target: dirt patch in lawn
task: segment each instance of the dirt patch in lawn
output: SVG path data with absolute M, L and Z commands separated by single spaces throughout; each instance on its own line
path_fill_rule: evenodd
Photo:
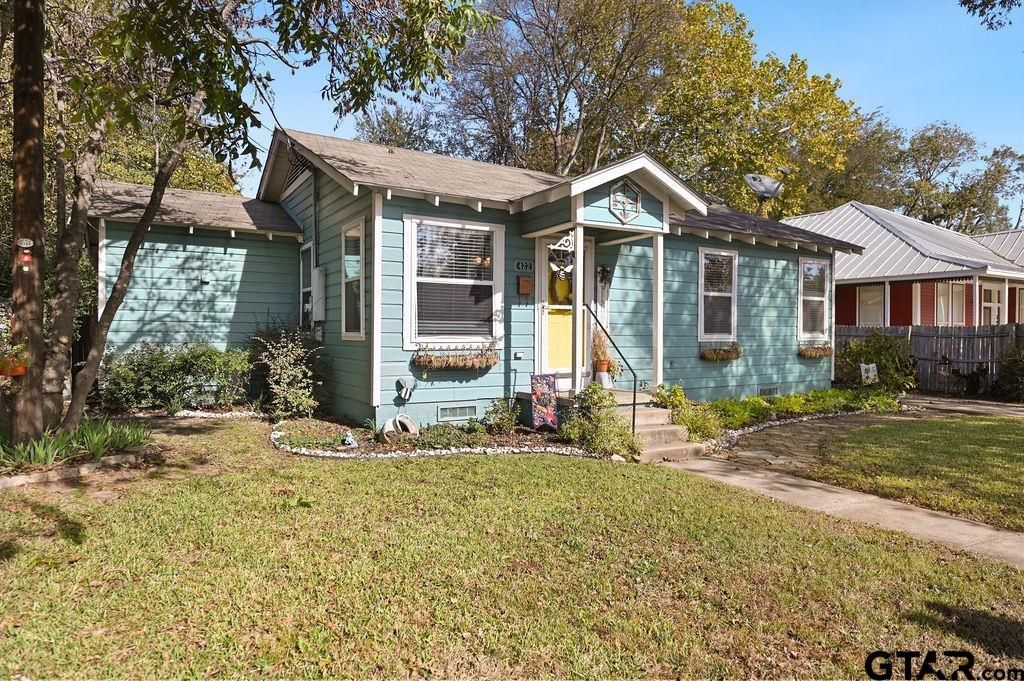
M 950 414 L 930 411 L 914 411 L 889 414 L 861 414 L 814 420 L 779 426 L 740 436 L 734 449 L 720 452 L 715 456 L 769 469 L 802 475 L 817 464 L 823 451 L 830 443 L 856 428 L 878 424 L 917 420 L 923 418 L 945 418 Z

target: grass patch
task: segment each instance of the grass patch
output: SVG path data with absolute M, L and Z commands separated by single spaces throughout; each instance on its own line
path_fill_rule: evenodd
M 337 462 L 284 457 L 266 443 L 268 424 L 225 420 L 194 425 L 171 421 L 157 435 L 168 462 L 121 486 L 120 497 L 35 490 L 0 495 L 0 675 L 104 677 L 227 676 L 639 677 L 862 676 L 863 656 L 872 649 L 973 649 L 981 663 L 1021 666 L 1024 573 L 1004 565 L 790 507 L 664 468 L 553 456 L 460 457 L 380 462 Z
M 811 478 L 1024 532 L 1024 420 L 1010 417 L 956 416 L 867 426 L 852 431 L 826 448 L 819 464 L 807 472 Z

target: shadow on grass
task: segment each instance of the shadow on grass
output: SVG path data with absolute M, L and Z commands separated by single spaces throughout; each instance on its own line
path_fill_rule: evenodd
M 909 620 L 925 626 L 952 634 L 981 647 L 989 654 L 1002 657 L 1016 657 L 1024 648 L 1024 621 L 972 608 L 952 605 L 936 601 L 931 601 L 925 604 L 928 611 L 919 611 L 907 616 Z
M 37 527 L 26 526 L 20 533 L 0 539 L 0 564 L 15 557 L 21 550 L 18 540 L 29 539 L 35 537 L 55 535 L 75 545 L 81 545 L 85 540 L 86 531 L 83 523 L 72 517 L 55 505 L 27 500 L 16 502 L 23 506 L 37 518 L 47 525 L 42 531 Z
M 0 542 L 0 564 L 14 557 L 18 553 L 19 549 L 17 545 L 14 541 L 4 540 Z

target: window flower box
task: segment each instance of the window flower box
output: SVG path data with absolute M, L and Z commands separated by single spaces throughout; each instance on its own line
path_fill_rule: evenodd
M 808 359 L 822 359 L 832 357 L 833 353 L 833 349 L 831 345 L 826 343 L 821 345 L 809 345 L 801 346 L 798 350 L 798 354 L 801 358 Z
M 701 360 L 715 362 L 730 361 L 738 359 L 742 356 L 743 352 L 741 346 L 733 341 L 730 345 L 722 346 L 702 347 L 699 356 Z
M 471 352 L 456 352 L 432 350 L 428 347 L 419 348 L 413 358 L 413 364 L 417 367 L 425 370 L 484 370 L 496 366 L 501 359 L 493 344 Z

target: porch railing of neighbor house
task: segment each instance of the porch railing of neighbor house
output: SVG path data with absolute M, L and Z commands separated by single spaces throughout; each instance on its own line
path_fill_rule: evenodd
M 953 393 L 968 393 L 971 383 L 983 390 L 991 385 L 999 372 L 1001 357 L 1005 351 L 1024 344 L 1024 324 L 1007 324 L 1001 325 L 967 326 L 924 326 L 868 327 L 836 326 L 836 352 L 853 340 L 863 339 L 874 333 L 903 337 L 910 341 L 910 352 L 918 361 L 918 388 L 929 391 Z
M 636 416 L 637 402 L 638 378 L 637 374 L 626 358 L 624 354 L 617 345 L 611 335 L 591 308 L 589 304 L 584 303 L 584 307 L 604 334 L 620 357 L 632 376 L 633 384 L 631 411 L 632 415 L 631 422 L 632 433 L 636 434 Z

